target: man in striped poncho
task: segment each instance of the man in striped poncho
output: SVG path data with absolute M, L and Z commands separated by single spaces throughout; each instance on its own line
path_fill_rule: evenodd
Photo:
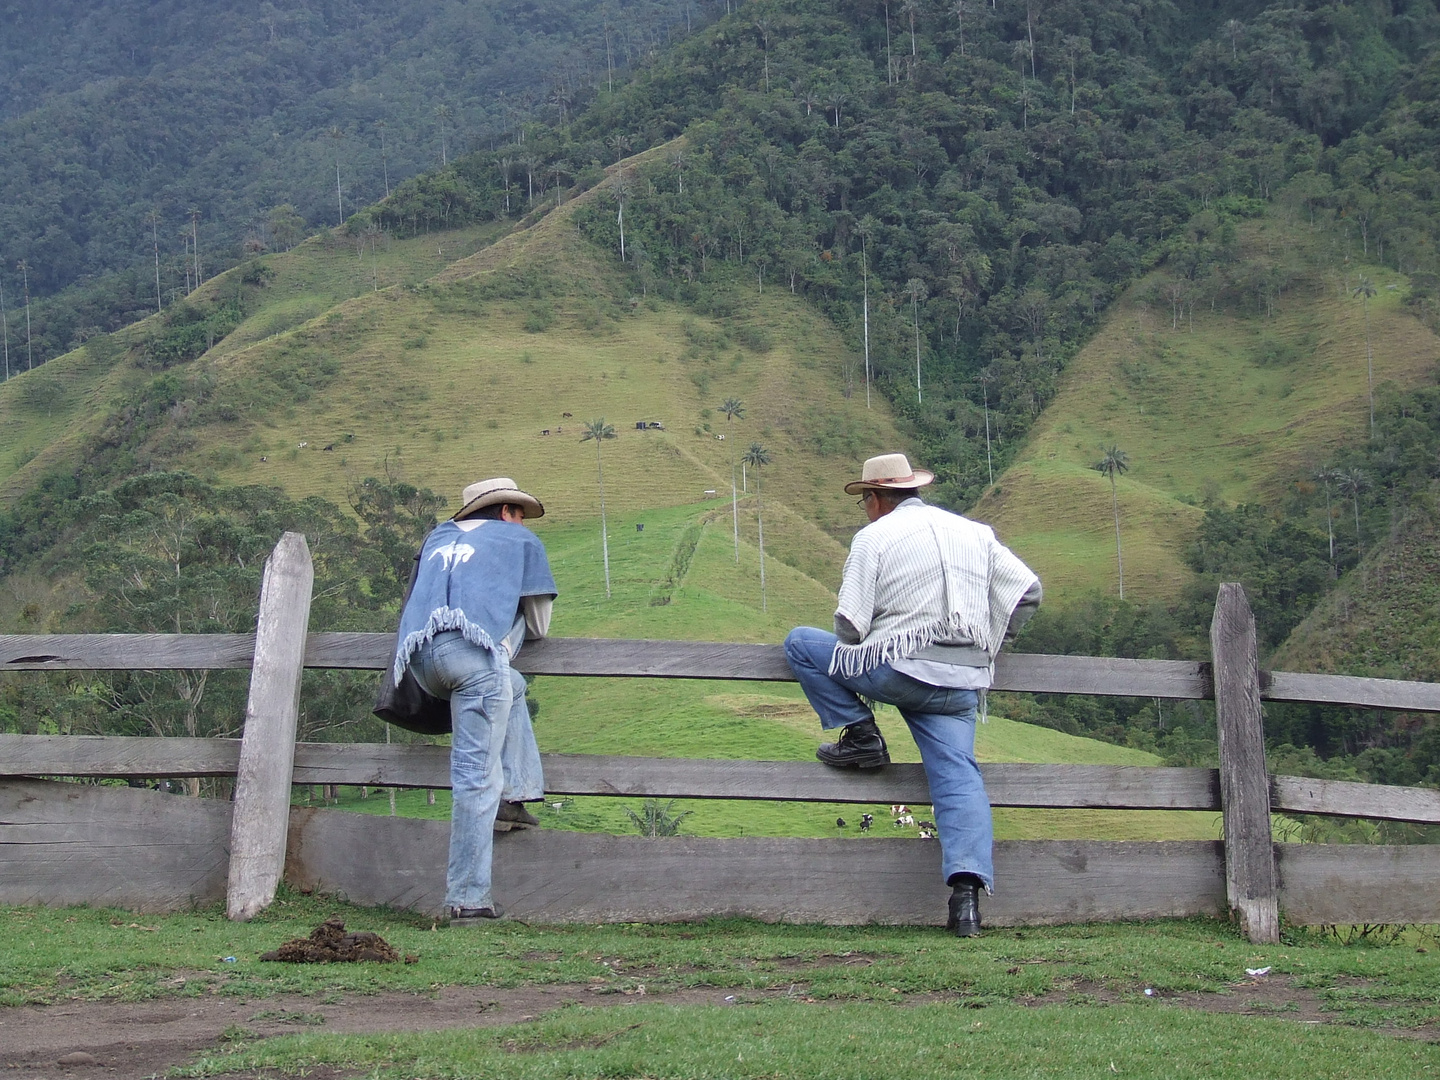
M 1041 600 L 1040 580 L 984 525 L 922 502 L 918 490 L 934 481 L 932 472 L 912 469 L 905 455 L 889 454 L 866 460 L 860 480 L 845 486 L 848 493 L 857 494 L 871 524 L 857 532 L 845 565 L 833 633 L 808 626 L 794 629 L 785 640 L 790 665 L 826 730 L 842 728 L 838 741 L 819 746 L 817 758 L 834 767 L 872 768 L 891 760 L 869 702 L 897 705 L 922 753 L 942 849 L 942 873 L 952 889 L 947 926 L 963 938 L 980 933 L 979 889 L 993 890 L 991 812 L 974 754 L 976 709 L 991 680 L 994 659 L 1004 641 L 1031 616 Z

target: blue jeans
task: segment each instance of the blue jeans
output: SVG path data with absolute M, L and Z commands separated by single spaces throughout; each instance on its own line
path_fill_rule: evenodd
M 929 785 L 942 851 L 942 874 L 947 881 L 956 873 L 971 873 L 981 878 L 988 890 L 993 888 L 991 810 L 974 754 L 977 696 L 975 691 L 936 687 L 919 681 L 884 664 L 853 678 L 828 673 L 837 640 L 836 635 L 813 627 L 797 627 L 787 636 L 784 646 L 790 666 L 825 729 L 833 729 L 873 719 L 873 713 L 860 697 L 897 706 L 919 749 Z
M 543 784 L 539 755 L 524 698 L 524 677 L 512 669 L 503 650 L 492 651 L 468 642 L 458 630 L 439 634 L 414 654 L 410 667 L 420 686 L 433 696 L 450 700 L 453 732 L 451 750 L 452 818 L 445 903 L 450 907 L 476 908 L 493 906 L 492 879 L 493 828 L 500 800 L 521 801 L 542 798 Z

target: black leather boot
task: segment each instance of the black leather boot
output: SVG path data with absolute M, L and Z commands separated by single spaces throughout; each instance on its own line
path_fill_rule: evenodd
M 951 882 L 952 892 L 948 905 L 948 917 L 946 928 L 960 937 L 979 937 L 981 930 L 979 895 L 982 885 L 976 875 L 960 874 Z
M 837 742 L 819 745 L 815 756 L 825 764 L 838 767 L 872 768 L 887 765 L 890 761 L 885 741 L 873 719 L 844 727 Z

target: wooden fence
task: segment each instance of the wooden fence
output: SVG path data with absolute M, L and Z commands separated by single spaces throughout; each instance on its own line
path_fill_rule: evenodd
M 241 740 L 0 735 L 0 903 L 89 903 L 158 911 L 226 898 L 231 918 L 248 918 L 271 901 L 279 880 L 364 903 L 438 912 L 442 907 L 448 823 L 290 806 L 291 783 L 448 788 L 448 751 L 443 746 L 295 743 L 300 674 L 304 667 L 379 670 L 389 663 L 394 639 L 386 634 L 306 634 L 312 572 L 304 537 L 287 533 L 267 563 L 256 635 L 85 635 L 0 637 L 0 670 L 250 668 L 253 676 Z M 1010 764 L 982 766 L 993 806 L 1221 811 L 1225 841 L 1000 841 L 995 844 L 997 891 L 984 907 L 988 925 L 1113 920 L 1234 912 L 1254 941 L 1275 941 L 1280 911 L 1291 924 L 1440 922 L 1440 847 L 1274 843 L 1270 814 L 1285 811 L 1440 824 L 1440 791 L 1268 775 L 1260 723 L 1263 700 L 1440 712 L 1440 685 L 1259 670 L 1251 611 L 1239 585 L 1223 585 L 1217 601 L 1210 663 L 1006 653 L 996 665 L 996 690 L 1216 700 L 1220 769 Z M 659 921 L 730 915 L 836 923 L 933 923 L 945 907 L 937 844 L 905 839 L 663 839 L 528 829 L 496 837 L 496 898 L 513 916 L 533 921 Z M 546 755 L 546 789 L 550 794 L 921 804 L 930 801 L 921 766 L 904 764 L 858 773 L 811 763 Z M 554 639 L 527 645 L 516 667 L 536 675 L 793 681 L 779 646 L 684 642 Z M 42 778 L 236 776 L 234 803 Z

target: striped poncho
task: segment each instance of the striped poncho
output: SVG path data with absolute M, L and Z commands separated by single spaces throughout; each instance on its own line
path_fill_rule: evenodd
M 857 533 L 845 564 L 836 615 L 850 624 L 859 635 L 858 644 L 837 644 L 829 673 L 853 678 L 884 663 L 909 658 L 934 643 L 978 646 L 993 661 L 1001 646 L 1013 610 L 1039 578 L 996 538 L 990 527 L 916 500 L 908 500 Z

